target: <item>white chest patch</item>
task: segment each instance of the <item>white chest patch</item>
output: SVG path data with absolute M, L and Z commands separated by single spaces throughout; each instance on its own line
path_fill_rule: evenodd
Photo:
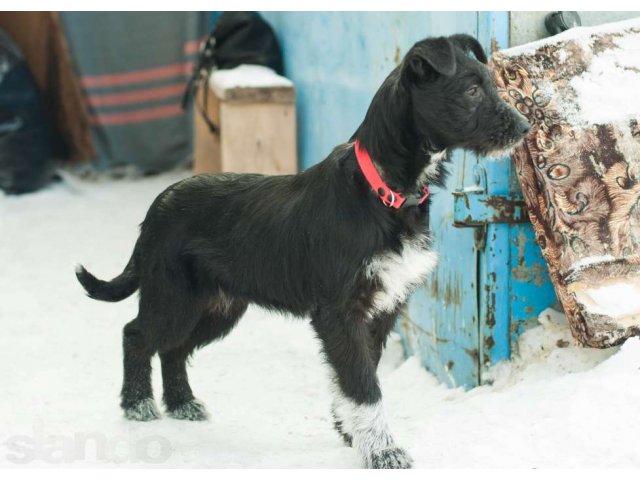
M 380 312 L 392 312 L 397 306 L 405 301 L 412 290 L 424 280 L 427 274 L 431 272 L 437 263 L 437 253 L 427 248 L 425 239 L 408 239 L 402 241 L 402 248 L 399 253 L 393 252 L 383 253 L 375 256 L 366 267 L 365 273 L 368 278 L 378 280 L 382 288 L 374 294 L 373 303 L 374 310 Z
M 447 149 L 432 154 L 429 163 L 420 175 L 417 181 L 417 189 L 420 189 L 423 185 L 428 183 L 438 178 L 440 174 L 440 170 L 442 162 L 446 157 L 447 155 Z

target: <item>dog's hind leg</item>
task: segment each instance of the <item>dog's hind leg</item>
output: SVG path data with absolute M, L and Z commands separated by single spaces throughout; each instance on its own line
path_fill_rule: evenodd
M 121 406 L 127 419 L 139 421 L 157 420 L 160 416 L 153 397 L 151 378 L 151 358 L 155 352 L 150 348 L 139 326 L 139 322 L 137 318 L 124 326 L 123 335 L 124 365 L 124 376 L 121 394 Z
M 204 405 L 194 397 L 188 381 L 186 366 L 186 361 L 190 352 L 183 347 L 160 353 L 164 389 L 163 394 L 163 401 L 167 409 L 168 415 L 173 418 L 186 420 L 197 421 L 205 420 L 209 417 Z
M 343 434 L 349 435 L 353 446 L 358 449 L 364 458 L 366 466 L 370 468 L 409 468 L 412 463 L 411 457 L 402 449 L 397 446 L 388 428 L 382 404 L 382 395 L 376 373 L 379 357 L 373 352 L 374 340 L 370 325 L 371 320 L 360 314 L 339 314 L 325 310 L 312 315 L 312 324 L 322 342 L 325 354 L 335 373 L 335 377 L 338 401 L 333 404 L 340 422 Z
M 247 308 L 247 303 L 230 297 L 221 293 L 216 296 L 191 333 L 189 338 L 183 346 L 160 354 L 161 361 L 164 392 L 163 399 L 168 415 L 174 418 L 193 421 L 206 420 L 209 416 L 203 403 L 195 398 L 189 385 L 186 367 L 186 360 L 194 350 L 228 334 L 235 326 Z

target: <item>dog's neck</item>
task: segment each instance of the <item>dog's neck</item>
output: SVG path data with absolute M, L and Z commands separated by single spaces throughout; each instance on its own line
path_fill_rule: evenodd
M 440 164 L 446 155 L 446 150 L 439 146 L 431 139 L 417 132 L 412 116 L 409 93 L 390 76 L 374 97 L 365 117 L 354 136 L 369 153 L 385 183 L 403 194 L 415 193 L 421 186 L 434 182 L 439 183 L 441 177 Z

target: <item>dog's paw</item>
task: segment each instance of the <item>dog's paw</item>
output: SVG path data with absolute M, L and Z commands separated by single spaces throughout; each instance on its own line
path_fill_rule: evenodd
M 371 454 L 367 467 L 375 469 L 407 469 L 412 467 L 413 460 L 407 452 L 401 448 L 397 447 L 391 447 Z
M 194 399 L 167 411 L 167 414 L 172 418 L 181 420 L 198 421 L 204 421 L 208 419 L 209 415 L 203 403 L 196 399 Z
M 156 406 L 155 401 L 151 398 L 147 398 L 134 405 L 136 406 L 124 408 L 124 415 L 126 419 L 136 421 L 148 421 L 155 420 L 160 418 L 160 414 Z

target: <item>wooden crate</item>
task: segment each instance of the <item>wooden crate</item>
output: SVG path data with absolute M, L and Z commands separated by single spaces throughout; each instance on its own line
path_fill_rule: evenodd
M 194 108 L 195 139 L 194 152 L 194 173 L 219 172 L 257 173 L 266 174 L 291 174 L 297 172 L 296 121 L 295 110 L 295 91 L 293 86 L 261 87 L 215 87 L 207 84 L 208 92 L 205 96 L 204 88 L 200 88 L 196 99 L 198 108 Z M 206 111 L 218 130 L 213 134 L 198 110 L 205 107 L 206 96 Z

